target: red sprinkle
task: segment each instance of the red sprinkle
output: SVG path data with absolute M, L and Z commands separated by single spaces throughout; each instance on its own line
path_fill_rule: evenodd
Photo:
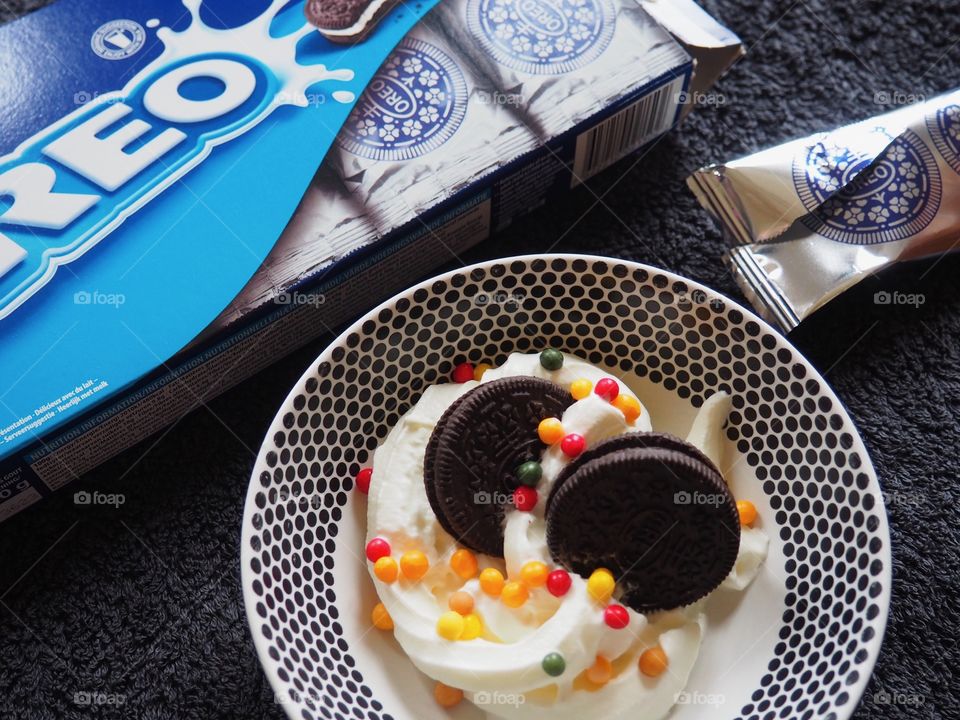
M 611 604 L 606 607 L 604 611 L 604 620 L 607 625 L 614 629 L 624 629 L 629 623 L 629 615 L 627 611 L 623 606 L 616 604 Z
M 372 468 L 362 468 L 357 474 L 355 480 L 357 489 L 364 494 L 368 494 L 373 470 Z
M 603 378 L 596 383 L 594 391 L 597 395 L 603 398 L 609 402 L 612 402 L 619 394 L 619 386 L 616 380 L 609 378 Z
M 566 456 L 575 457 L 583 452 L 585 445 L 585 439 L 579 434 L 572 433 L 565 436 L 561 441 L 561 449 Z
M 369 561 L 374 563 L 379 559 L 390 555 L 391 551 L 390 545 L 385 539 L 377 537 L 370 540 L 366 546 L 366 556 Z
M 550 593 L 556 597 L 560 597 L 566 594 L 569 590 L 571 586 L 571 578 L 568 572 L 562 569 L 557 569 L 548 574 L 546 584 L 547 588 Z
M 465 383 L 474 379 L 474 367 L 471 363 L 465 362 L 455 366 L 452 375 L 452 380 L 457 383 Z
M 537 490 L 526 486 L 520 486 L 514 491 L 513 498 L 514 505 L 517 509 L 523 511 L 531 511 L 536 505 L 538 498 Z

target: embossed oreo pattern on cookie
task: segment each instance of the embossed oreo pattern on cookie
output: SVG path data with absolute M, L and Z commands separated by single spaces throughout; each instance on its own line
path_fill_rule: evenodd
M 413 38 L 407 38 L 398 47 L 374 77 L 349 117 L 338 139 L 339 144 L 348 151 L 369 159 L 390 161 L 405 160 L 427 153 L 446 142 L 459 128 L 466 112 L 467 90 L 463 74 L 452 58 L 432 44 Z
M 934 113 L 927 115 L 926 119 L 927 127 L 936 148 L 947 164 L 960 175 L 960 104 L 950 104 L 940 108 Z
M 471 31 L 494 58 L 503 65 L 532 74 L 563 74 L 588 63 L 604 52 L 614 34 L 616 15 L 612 0 L 468 0 L 467 19 Z
M 829 135 L 808 148 L 805 154 L 795 159 L 793 173 L 797 192 L 809 213 L 800 220 L 809 229 L 835 241 L 852 244 L 865 245 L 901 240 L 919 233 L 934 219 L 939 208 L 942 190 L 940 172 L 932 152 L 917 134 L 908 130 L 893 138 L 883 127 L 876 127 L 873 132 L 885 134 L 892 141 L 877 158 L 833 142 Z

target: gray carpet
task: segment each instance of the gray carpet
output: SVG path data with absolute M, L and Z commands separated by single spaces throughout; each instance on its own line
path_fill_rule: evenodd
M 239 527 L 248 474 L 259 442 L 285 392 L 327 340 L 320 340 L 86 477 L 79 487 L 126 495 L 120 509 L 76 507 L 67 492 L 0 525 L 0 716 L 7 718 L 133 717 L 142 718 L 283 718 L 256 660 L 243 613 L 238 566 Z M 953 88 L 960 76 L 960 16 L 952 2 L 921 0 L 828 3 L 823 0 L 780 2 L 707 0 L 707 8 L 741 34 L 750 52 L 717 88 L 725 103 L 701 109 L 676 135 L 658 145 L 641 163 L 622 162 L 559 205 L 536 213 L 468 256 L 471 261 L 517 253 L 553 250 L 599 253 L 660 265 L 741 298 L 719 261 L 721 236 L 685 189 L 684 176 L 706 161 L 723 159 L 878 112 L 875 93 L 931 95 Z M 827 377 L 859 426 L 888 495 L 893 541 L 895 586 L 888 631 L 879 665 L 855 718 L 956 718 L 960 587 L 960 426 L 960 298 L 956 294 L 960 255 L 896 271 L 864 284 L 794 333 L 793 341 Z M 924 293 L 927 302 L 920 308 L 873 305 L 872 296 L 879 289 Z M 75 693 L 99 692 L 114 703 L 87 709 L 75 704 Z M 40 3 L 0 1 L 0 21 Z

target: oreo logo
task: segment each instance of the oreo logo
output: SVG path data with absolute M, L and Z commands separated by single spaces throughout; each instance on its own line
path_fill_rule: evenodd
M 616 12 L 611 0 L 469 0 L 467 8 L 468 27 L 487 52 L 503 65 L 532 74 L 562 74 L 593 61 L 607 48 L 614 32 Z
M 466 112 L 467 94 L 466 82 L 460 69 L 448 55 L 436 47 L 420 40 L 407 38 L 400 44 L 374 77 L 349 117 L 338 140 L 341 147 L 356 155 L 378 161 L 407 160 L 427 153 L 447 141 L 458 129 Z
M 825 135 L 795 160 L 793 170 L 795 187 L 808 213 L 800 221 L 811 230 L 836 242 L 864 245 L 900 240 L 917 234 L 933 220 L 939 208 L 942 190 L 939 170 L 932 152 L 917 134 L 908 130 L 896 137 L 878 126 L 872 133 L 882 133 L 882 140 L 889 141 L 879 155 L 855 150 L 842 143 L 838 144 L 835 136 Z M 878 138 L 872 138 L 864 144 L 869 145 Z
M 926 120 L 927 128 L 938 151 L 948 165 L 960 175 L 960 105 L 950 104 L 938 109 L 934 114 L 927 115 Z

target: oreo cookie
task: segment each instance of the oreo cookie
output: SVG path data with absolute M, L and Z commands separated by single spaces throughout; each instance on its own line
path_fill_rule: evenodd
M 533 377 L 508 377 L 485 383 L 466 393 L 450 406 L 438 422 L 427 446 L 424 459 L 424 481 L 427 498 L 442 527 L 461 544 L 473 550 L 496 557 L 503 557 L 503 511 L 517 486 L 516 469 L 524 462 L 539 458 L 544 448 L 537 434 L 537 426 L 543 418 L 560 416 L 574 400 L 568 391 L 555 383 Z
M 695 446 L 672 434 L 652 431 L 650 432 L 634 432 L 615 436 L 602 441 L 591 447 L 565 466 L 556 477 L 546 502 L 547 510 L 559 489 L 569 477 L 582 467 L 598 458 L 617 451 L 638 448 L 658 448 L 676 451 L 687 455 L 705 464 L 719 473 L 712 461 Z
M 355 43 L 366 37 L 373 29 L 381 18 L 397 4 L 399 0 L 308 0 L 304 10 L 308 21 L 317 28 L 320 33 L 330 41 L 340 43 Z
M 688 448 L 642 446 L 613 448 L 581 463 L 560 485 L 546 510 L 547 544 L 555 561 L 585 577 L 601 566 L 613 572 L 622 591 L 621 602 L 643 613 L 686 606 L 711 592 L 725 579 L 735 564 L 740 545 L 740 524 L 735 502 L 717 468 Z M 670 443 L 683 441 L 668 435 Z

